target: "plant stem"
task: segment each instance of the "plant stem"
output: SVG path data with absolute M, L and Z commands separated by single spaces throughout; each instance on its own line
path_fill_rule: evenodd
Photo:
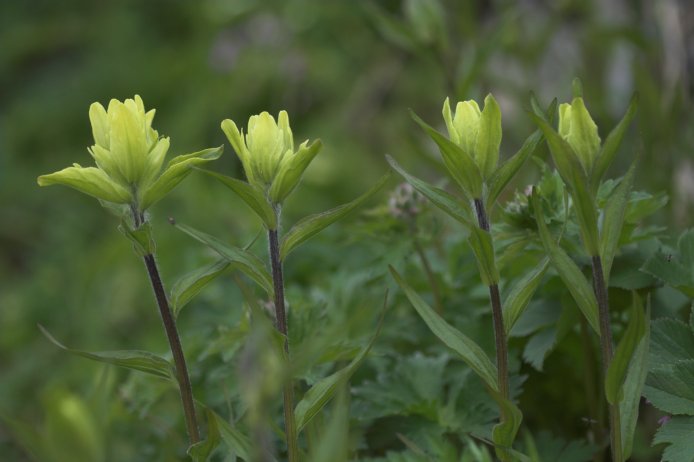
M 603 384 L 613 356 L 613 344 L 610 323 L 608 297 L 600 255 L 592 256 L 593 284 L 598 306 L 601 351 L 602 361 L 602 372 Z M 621 431 L 620 414 L 618 405 L 609 405 L 610 432 L 610 436 L 612 459 L 615 462 L 622 462 Z
M 172 314 L 161 278 L 158 269 L 154 255 L 150 253 L 143 257 L 150 279 L 174 361 L 176 375 L 185 417 L 185 421 L 189 439 L 191 445 L 198 443 L 200 438 L 190 379 L 182 347 L 175 320 Z M 144 214 L 134 206 L 131 209 L 135 228 L 139 228 L 145 221 Z
M 284 285 L 282 267 L 282 262 L 280 256 L 278 229 L 269 229 L 268 233 L 274 292 L 274 301 L 277 324 L 277 329 L 285 336 L 284 345 L 284 353 L 286 358 L 289 359 L 288 331 L 285 306 L 284 291 Z M 290 377 L 283 386 L 284 413 L 285 429 L 289 458 L 289 462 L 299 462 L 298 437 L 294 413 L 294 393 L 292 381 Z M 277 220 L 279 223 L 279 210 L 277 210 Z
M 496 356 L 498 376 L 499 392 L 504 399 L 509 399 L 509 386 L 508 363 L 507 341 L 503 323 L 503 317 L 499 289 L 497 284 L 493 284 L 489 286 L 489 290 L 495 336 Z M 491 231 L 488 218 L 483 202 L 479 199 L 475 199 L 474 202 L 480 228 L 487 232 Z

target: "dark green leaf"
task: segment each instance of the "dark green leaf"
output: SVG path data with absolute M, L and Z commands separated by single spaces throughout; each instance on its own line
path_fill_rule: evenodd
M 618 248 L 628 201 L 629 192 L 633 183 L 635 164 L 632 165 L 629 170 L 610 197 L 605 208 L 600 240 L 600 255 L 602 260 L 604 276 L 607 285 L 609 282 L 609 278 L 613 260 Z
M 207 421 L 207 438 L 204 440 L 189 447 L 187 452 L 194 462 L 207 462 L 210 456 L 220 443 L 220 434 L 218 422 L 213 412 L 207 408 L 205 409 Z
M 471 227 L 468 239 L 476 259 L 482 281 L 487 286 L 498 284 L 500 278 L 495 262 L 495 256 L 491 234 L 478 227 Z
M 676 416 L 659 428 L 652 442 L 653 445 L 666 443 L 668 445 L 662 455 L 662 462 L 690 462 L 694 461 L 694 438 L 691 437 L 694 435 L 694 417 L 688 416 Z
M 235 427 L 231 426 L 227 421 L 213 411 L 208 409 L 209 414 L 214 420 L 218 428 L 219 433 L 223 442 L 227 445 L 228 449 L 245 461 L 251 462 L 250 456 L 252 453 L 252 443 L 249 438 Z
M 512 448 L 513 443 L 519 428 L 522 421 L 522 414 L 518 407 L 511 401 L 500 396 L 495 397 L 501 411 L 501 422 L 493 427 L 492 438 L 495 445 L 496 453 L 497 457 L 503 462 L 511 462 L 517 460 L 513 453 L 509 452 Z
M 205 287 L 216 278 L 227 271 L 230 268 L 231 264 L 225 257 L 210 264 L 197 269 L 185 275 L 174 284 L 171 290 L 170 302 L 173 315 L 177 317 L 181 309 Z
M 503 317 L 505 330 L 508 335 L 515 324 L 528 305 L 533 295 L 539 286 L 549 266 L 549 258 L 545 256 L 533 270 L 527 273 L 520 279 L 516 283 L 503 304 Z

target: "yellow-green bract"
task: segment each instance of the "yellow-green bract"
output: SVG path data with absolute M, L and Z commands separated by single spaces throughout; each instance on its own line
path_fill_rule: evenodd
M 221 123 L 221 127 L 232 145 L 242 163 L 247 178 L 250 183 L 261 188 L 273 204 L 280 204 L 291 192 L 299 182 L 304 171 L 321 148 L 321 141 L 317 140 L 310 144 L 308 140 L 304 141 L 295 151 L 292 131 L 289 124 L 289 119 L 286 111 L 280 111 L 277 122 L 267 111 L 250 117 L 248 123 L 248 133 L 244 135 L 232 120 L 226 119 Z
M 162 173 L 162 168 L 170 143 L 169 137 L 161 137 L 152 127 L 155 110 L 146 111 L 142 100 L 138 95 L 122 102 L 112 98 L 106 110 L 100 103 L 94 103 L 90 106 L 89 115 L 95 144 L 88 149 L 98 167 L 83 167 L 77 164 L 54 173 L 40 176 L 37 181 L 39 185 L 63 184 L 107 202 L 130 205 L 139 211 L 143 211 L 161 198 L 180 182 L 190 171 L 192 166 L 218 158 L 223 148 L 215 148 L 177 157 L 171 160 Z
M 558 132 L 568 143 L 574 151 L 584 170 L 588 175 L 592 170 L 594 162 L 598 155 L 601 144 L 597 126 L 590 115 L 585 105 L 582 97 L 575 97 L 571 104 L 565 103 L 561 104 L 559 108 L 559 121 Z

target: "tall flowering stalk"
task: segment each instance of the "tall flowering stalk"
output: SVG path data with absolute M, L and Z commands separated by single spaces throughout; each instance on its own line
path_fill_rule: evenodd
M 107 109 L 98 103 L 92 103 L 89 113 L 95 144 L 88 149 L 97 167 L 83 167 L 77 164 L 54 173 L 38 177 L 38 185 L 43 186 L 61 184 L 97 198 L 103 206 L 118 212 L 122 218 L 120 230 L 133 244 L 135 252 L 143 258 L 150 279 L 174 362 L 175 370 L 185 417 L 186 427 L 191 445 L 200 441 L 192 389 L 180 338 L 155 259 L 155 245 L 146 211 L 154 204 L 161 199 L 189 174 L 192 167 L 216 159 L 221 155 L 222 147 L 209 149 L 176 157 L 162 169 L 170 143 L 169 137 L 161 137 L 152 127 L 155 110 L 146 111 L 142 99 L 137 95 L 132 99 L 127 99 L 123 102 L 112 99 Z

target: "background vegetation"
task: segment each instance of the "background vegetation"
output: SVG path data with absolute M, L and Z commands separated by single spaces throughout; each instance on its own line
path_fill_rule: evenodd
M 225 0 L 113 2 L 31 0 L 0 2 L 0 377 L 0 453 L 7 462 L 29 460 L 19 426 L 33 427 L 68 460 L 159 461 L 186 460 L 176 391 L 139 376 L 63 354 L 38 333 L 40 323 L 69 345 L 92 350 L 141 349 L 164 353 L 167 348 L 141 264 L 116 229 L 117 223 L 91 199 L 64 188 L 38 189 L 35 178 L 74 162 L 91 163 L 86 147 L 92 142 L 86 110 L 91 102 L 142 95 L 148 107 L 157 108 L 156 127 L 171 138 L 173 155 L 226 143 L 218 124 L 224 117 L 240 121 L 259 111 L 288 110 L 297 140 L 320 137 L 325 145 L 284 210 L 286 223 L 346 201 L 367 189 L 388 168 L 383 155 L 388 152 L 411 171 L 434 182 L 445 177 L 434 148 L 408 117 L 408 107 L 441 127 L 440 109 L 443 98 L 480 100 L 491 90 L 501 105 L 504 119 L 503 159 L 513 153 L 534 128 L 525 115 L 531 89 L 545 105 L 553 97 L 569 101 L 572 77 L 582 77 L 587 105 L 602 131 L 615 125 L 635 90 L 641 97 L 638 120 L 612 170 L 621 176 L 636 152 L 640 155 L 635 188 L 653 193 L 649 203 L 654 211 L 645 247 L 653 253 L 689 226 L 694 196 L 694 126 L 691 114 L 694 61 L 694 9 L 687 1 L 414 1 Z M 424 451 L 444 461 L 448 432 L 476 432 L 495 415 L 493 406 L 474 391 L 482 385 L 434 339 L 407 303 L 399 297 L 387 313 L 384 328 L 369 359 L 351 382 L 353 445 L 363 459 Z M 294 254 L 286 265 L 293 343 L 327 345 L 331 334 L 340 333 L 335 355 L 302 375 L 309 384 L 349 357 L 372 333 L 385 288 L 394 286 L 386 274 L 388 262 L 405 267 L 423 293 L 429 289 L 412 249 L 413 231 L 389 211 L 386 193 L 359 214 L 332 228 Z M 511 345 L 512 368 L 525 378 L 516 388 L 528 427 L 557 454 L 573 444 L 591 455 L 583 380 L 581 336 L 532 338 L 554 327 L 560 315 L 540 299 Z M 215 282 L 182 312 L 179 322 L 198 400 L 222 407 L 237 400 L 238 352 L 246 340 L 241 294 L 228 277 Z M 220 185 L 198 174 L 193 176 L 151 212 L 165 283 L 170 287 L 178 277 L 213 259 L 200 245 L 166 224 L 169 215 L 242 246 L 251 242 L 261 226 L 244 205 Z M 490 349 L 493 343 L 484 290 L 459 228 L 422 203 L 415 236 L 425 246 L 443 286 L 444 309 L 450 320 Z M 688 297 L 654 280 L 636 288 L 654 287 L 652 317 L 683 317 L 688 311 Z M 644 403 L 634 458 L 657 461 L 659 450 L 648 447 L 661 415 Z M 213 169 L 241 178 L 241 166 L 229 146 Z M 515 187 L 520 189 L 540 178 L 540 167 L 529 162 Z M 557 298 L 563 290 L 556 276 L 543 288 L 544 299 Z M 81 415 L 79 429 L 65 425 L 65 412 Z M 623 272 L 624 288 L 644 276 Z M 521 274 L 525 263 L 521 258 L 507 273 Z M 514 198 L 512 186 L 501 201 Z M 536 156 L 548 160 L 545 147 Z M 638 268 L 649 255 L 633 261 Z

